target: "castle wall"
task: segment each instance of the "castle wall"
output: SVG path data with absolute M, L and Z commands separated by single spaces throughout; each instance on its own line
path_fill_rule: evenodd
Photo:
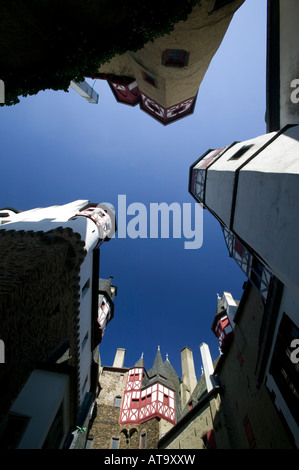
M 103 369 L 100 379 L 101 391 L 97 400 L 97 405 L 96 416 L 88 435 L 93 438 L 92 449 L 111 449 L 113 439 L 118 439 L 118 449 L 137 449 L 141 447 L 142 435 L 145 435 L 145 442 L 146 448 L 156 449 L 160 435 L 160 423 L 162 420 L 155 418 L 139 425 L 133 424 L 127 424 L 123 425 L 119 424 L 121 405 L 125 389 L 127 373 L 125 369 L 117 371 Z M 121 400 L 116 407 L 115 397 L 121 397 Z

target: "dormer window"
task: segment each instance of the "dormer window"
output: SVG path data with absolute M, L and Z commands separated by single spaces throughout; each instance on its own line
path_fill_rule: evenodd
M 157 87 L 157 83 L 156 79 L 152 77 L 152 76 L 147 73 L 143 71 L 142 72 L 142 76 L 145 81 L 151 85 L 155 87 Z
M 252 147 L 253 147 L 253 144 L 249 145 L 245 145 L 241 147 L 238 151 L 233 154 L 233 156 L 228 159 L 228 161 L 232 160 L 236 160 L 240 158 Z
M 162 57 L 162 64 L 166 66 L 179 67 L 183 67 L 188 65 L 189 55 L 189 53 L 184 50 L 176 49 L 168 49 L 163 52 Z

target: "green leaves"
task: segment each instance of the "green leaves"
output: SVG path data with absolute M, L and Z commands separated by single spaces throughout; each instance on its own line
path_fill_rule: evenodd
M 124 53 L 129 50 L 136 51 L 141 48 L 148 42 L 172 31 L 176 22 L 186 20 L 193 6 L 199 4 L 199 0 L 145 0 L 132 0 L 128 1 L 120 0 L 70 0 L 59 1 L 55 0 L 18 0 L 16 9 L 8 2 L 4 4 L 1 14 L 5 20 L 0 21 L 0 44 L 9 44 L 9 48 L 0 50 L 0 77 L 5 83 L 5 102 L 7 106 L 16 104 L 20 101 L 18 97 L 37 94 L 42 89 L 67 90 L 71 80 L 84 81 L 84 76 L 96 73 L 100 65 L 112 59 L 115 55 Z

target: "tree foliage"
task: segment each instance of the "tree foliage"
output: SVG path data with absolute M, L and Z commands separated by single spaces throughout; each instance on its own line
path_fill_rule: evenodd
M 67 90 L 71 80 L 80 81 L 84 80 L 84 76 L 96 73 L 100 65 L 108 61 L 116 55 L 124 53 L 129 50 L 135 51 L 143 47 L 146 43 L 171 32 L 178 21 L 186 20 L 194 5 L 199 4 L 200 0 L 112 0 L 9 0 L 0 0 L 1 17 L 0 22 L 0 78 L 5 82 L 5 105 L 11 105 L 19 102 L 19 96 L 33 95 L 44 89 Z

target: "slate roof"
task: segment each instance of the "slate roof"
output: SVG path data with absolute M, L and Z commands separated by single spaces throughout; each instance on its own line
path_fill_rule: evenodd
M 145 370 L 145 365 L 144 363 L 143 356 L 141 356 L 139 360 L 138 360 L 134 366 L 134 368 L 144 368 Z
M 165 361 L 163 361 L 159 346 L 158 348 L 153 365 L 151 369 L 147 371 L 144 363 L 143 356 L 137 361 L 134 367 L 142 367 L 145 372 L 142 385 L 143 387 L 147 387 L 157 382 L 157 381 L 163 385 L 175 391 L 175 395 L 176 409 L 177 419 L 181 416 L 180 393 L 180 379 L 175 370 L 170 362 L 167 357 Z

